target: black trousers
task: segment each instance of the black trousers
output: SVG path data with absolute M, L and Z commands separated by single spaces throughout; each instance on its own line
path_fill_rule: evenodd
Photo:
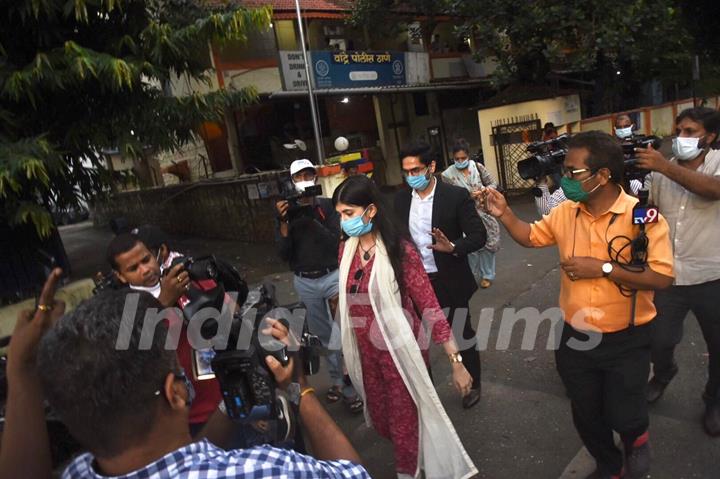
M 652 323 L 613 333 L 604 334 L 599 345 L 588 351 L 577 350 L 567 345 L 569 338 L 576 338 L 580 341 L 587 341 L 587 337 L 565 323 L 560 346 L 556 353 L 556 366 L 570 397 L 574 424 L 584 444 L 603 472 L 617 475 L 623 467 L 623 454 L 614 443 L 613 431 L 618 432 L 627 448 L 648 429 L 649 421 L 646 397 L 646 389 L 650 363 L 650 344 Z
M 706 395 L 720 399 L 720 313 L 718 309 L 720 294 L 720 280 L 688 286 L 673 286 L 665 290 L 657 291 L 655 295 L 655 303 L 658 314 L 655 323 L 652 339 L 652 359 L 654 374 L 659 381 L 667 383 L 671 380 L 676 368 L 674 349 L 682 339 L 684 321 L 689 311 L 693 312 L 697 319 L 706 343 L 709 355 L 708 368 L 709 377 L 706 386 Z
M 436 296 L 442 309 L 450 308 L 447 317 L 452 329 L 453 321 L 464 321 L 463 333 L 464 339 L 472 340 L 473 345 L 465 349 L 460 350 L 463 362 L 473 380 L 472 389 L 479 389 L 481 386 L 481 371 L 480 356 L 476 346 L 476 334 L 472 327 L 469 312 L 469 298 L 459 298 L 457 294 L 449 287 L 441 281 L 436 278 L 431 278 L 431 282 Z M 457 315 L 455 314 L 457 310 L 460 310 Z M 460 314 L 464 310 L 466 314 Z M 459 341 L 460 337 L 455 339 Z

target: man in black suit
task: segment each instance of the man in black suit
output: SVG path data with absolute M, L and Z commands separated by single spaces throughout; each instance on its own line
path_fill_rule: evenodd
M 415 142 L 405 146 L 401 152 L 402 168 L 407 182 L 411 189 L 399 192 L 395 199 L 395 212 L 408 226 L 411 236 L 420 253 L 440 306 L 444 309 L 449 308 L 448 320 L 451 324 L 457 321 L 462 321 L 464 341 L 472 341 L 472 346 L 461 347 L 461 359 L 474 380 L 471 392 L 463 398 L 463 407 L 470 408 L 480 400 L 480 358 L 476 346 L 475 335 L 469 316 L 469 300 L 478 288 L 468 263 L 467 255 L 483 247 L 486 240 L 486 230 L 466 189 L 443 183 L 433 176 L 436 166 L 434 153 L 430 145 L 423 142 Z M 460 358 L 450 358 L 456 361 Z

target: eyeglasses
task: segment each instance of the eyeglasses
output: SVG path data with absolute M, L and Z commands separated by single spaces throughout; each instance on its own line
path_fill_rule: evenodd
M 418 176 L 425 175 L 427 172 L 429 167 L 417 167 L 410 170 L 403 170 L 403 175 L 406 176 Z
M 364 270 L 362 269 L 358 269 L 354 275 L 354 280 L 356 283 L 352 285 L 351 286 L 349 290 L 350 293 L 354 295 L 358 292 L 361 280 L 364 274 Z
M 597 171 L 597 169 L 585 168 L 579 169 L 575 169 L 567 168 L 563 166 L 561 169 L 562 176 L 569 178 L 575 178 L 576 176 L 586 172 L 590 172 L 594 175 Z

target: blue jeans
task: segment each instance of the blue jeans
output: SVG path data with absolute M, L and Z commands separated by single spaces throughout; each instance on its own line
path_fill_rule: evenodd
M 343 362 L 341 347 L 341 339 L 339 325 L 332 318 L 328 303 L 330 299 L 338 295 L 339 285 L 339 270 L 334 271 L 316 279 L 302 278 L 294 274 L 294 285 L 295 289 L 306 308 L 306 317 L 309 333 L 318 336 L 324 346 L 332 352 L 326 356 L 328 370 L 332 385 L 340 387 L 344 396 L 349 399 L 356 395 L 354 388 L 344 383 Z
M 477 283 L 479 283 L 483 278 L 493 282 L 495 278 L 495 253 L 483 248 L 468 255 L 469 264 Z

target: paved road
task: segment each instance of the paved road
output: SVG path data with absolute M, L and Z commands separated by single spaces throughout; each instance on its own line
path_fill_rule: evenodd
M 536 343 L 528 350 L 521 349 L 524 329 L 521 321 L 513 329 L 509 347 L 498 347 L 504 308 L 534 307 L 542 310 L 555 306 L 559 290 L 558 258 L 555 249 L 529 250 L 519 247 L 504 235 L 502 248 L 497 257 L 498 275 L 494 286 L 477 293 L 471 303 L 471 312 L 483 330 L 487 330 L 487 350 L 483 352 L 483 400 L 470 411 L 463 410 L 449 380 L 449 366 L 441 351 L 433 350 L 431 354 L 434 374 L 441 398 L 460 436 L 483 478 L 581 478 L 590 473 L 594 465 L 584 452 L 571 420 L 568 401 L 554 367 L 553 352 L 545 348 L 550 324 L 542 325 Z M 681 371 L 660 402 L 652 408 L 651 435 L 654 462 L 651 477 L 659 479 L 720 478 L 720 439 L 711 439 L 703 432 L 700 422 L 703 406 L 700 396 L 706 375 L 707 357 L 705 346 L 694 318 L 688 317 L 685 338 L 678 351 Z M 235 262 L 253 283 L 267 278 L 277 284 L 279 297 L 283 303 L 297 300 L 292 288 L 291 275 L 276 261 L 273 245 L 250 245 L 224 241 L 178 238 L 176 247 L 196 255 L 214 252 Z M 391 444 L 366 427 L 360 417 L 350 415 L 340 403 L 327 407 L 359 450 L 372 476 L 380 479 L 394 477 Z M 110 238 L 109 233 L 93 230 L 88 223 L 62 228 L 62 233 L 76 276 L 91 274 L 103 260 L 104 246 Z M 532 203 L 520 203 L 514 207 L 519 216 L 529 220 L 537 218 Z M 322 372 L 311 380 L 316 385 L 325 386 L 327 379 Z

